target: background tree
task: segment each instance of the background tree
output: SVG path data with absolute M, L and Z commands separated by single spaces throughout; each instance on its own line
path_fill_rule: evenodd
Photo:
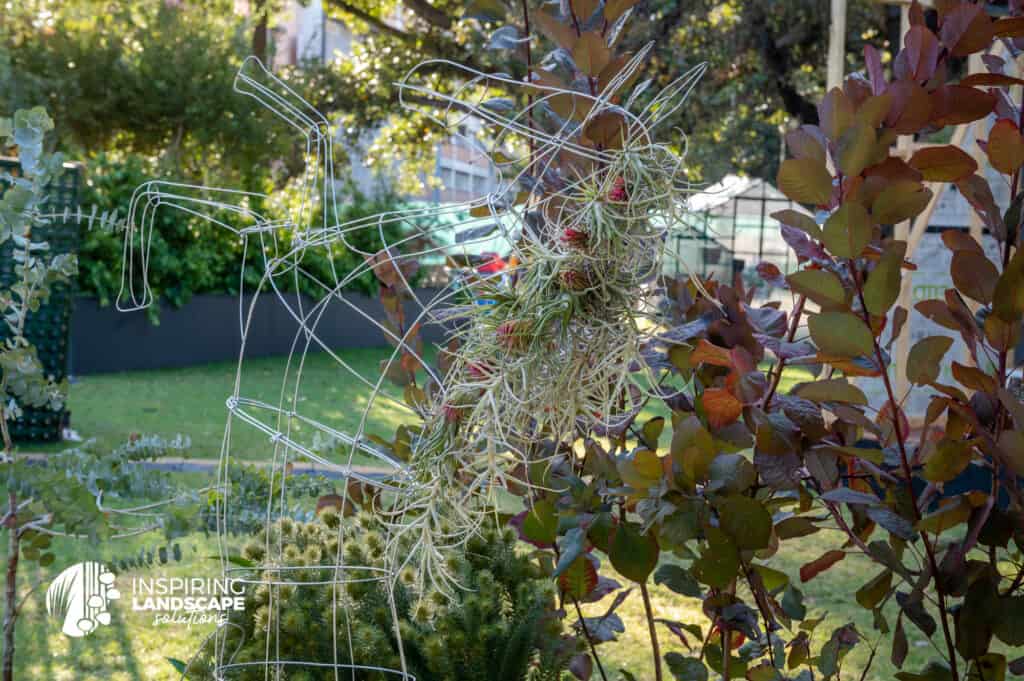
M 781 131 L 792 118 L 806 124 L 818 121 L 814 103 L 824 90 L 829 8 L 827 0 L 749 0 L 681 2 L 677 0 L 646 0 L 636 3 L 630 28 L 622 38 L 624 49 L 633 51 L 650 40 L 656 42 L 651 68 L 659 86 L 690 65 L 707 60 L 711 68 L 687 106 L 681 109 L 672 125 L 690 136 L 688 159 L 695 180 L 714 181 L 727 172 L 741 171 L 761 177 L 773 177 L 781 157 Z M 364 0 L 325 0 L 330 12 L 350 25 L 359 36 L 352 59 L 340 63 L 329 76 L 343 78 L 350 87 L 328 89 L 329 95 L 318 104 L 345 117 L 349 130 L 360 130 L 389 122 L 388 130 L 371 151 L 370 161 L 396 147 L 415 158 L 431 152 L 421 118 L 407 116 L 393 118 L 397 92 L 391 85 L 423 59 L 446 59 L 486 71 L 503 71 L 522 78 L 526 71 L 525 52 L 506 33 L 494 34 L 505 22 L 522 25 L 522 3 L 511 0 L 480 0 L 468 3 L 445 0 L 418 0 L 401 3 Z M 846 44 L 848 62 L 852 67 L 866 42 L 888 49 L 886 12 L 880 4 L 859 0 L 850 3 Z M 452 73 L 441 63 L 436 68 L 439 84 Z M 534 46 L 534 54 L 546 54 L 549 44 Z

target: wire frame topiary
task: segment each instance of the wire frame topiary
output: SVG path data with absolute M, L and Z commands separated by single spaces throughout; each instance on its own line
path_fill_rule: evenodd
M 233 448 L 233 431 L 253 427 L 265 434 L 272 454 L 272 493 L 267 499 L 263 559 L 245 567 L 232 560 L 225 539 L 237 501 L 223 492 L 217 507 L 223 573 L 267 596 L 266 643 L 263 659 L 237 659 L 227 629 L 215 635 L 216 679 L 286 678 L 300 671 L 314 678 L 410 678 L 402 650 L 393 592 L 388 590 L 397 652 L 393 665 L 361 658 L 346 584 L 374 580 L 389 589 L 399 574 L 422 594 L 447 595 L 460 586 L 446 558 L 474 536 L 489 513 L 497 513 L 501 488 L 534 484 L 522 471 L 545 466 L 554 454 L 549 443 L 575 440 L 577 433 L 611 434 L 625 426 L 653 395 L 664 396 L 647 365 L 661 328 L 659 283 L 668 233 L 678 224 L 688 186 L 680 151 L 657 141 L 658 125 L 680 106 L 705 69 L 699 65 L 639 106 L 643 83 L 626 96 L 651 48 L 647 47 L 621 63 L 615 75 L 588 95 L 540 76 L 528 83 L 466 69 L 462 87 L 449 95 L 423 84 L 436 63 L 425 62 L 397 85 L 404 107 L 422 110 L 450 130 L 471 116 L 493 130 L 491 155 L 499 180 L 497 190 L 467 203 L 391 212 L 338 225 L 331 127 L 326 119 L 252 57 L 241 66 L 234 86 L 293 127 L 306 160 L 303 201 L 281 220 L 260 209 L 269 196 L 236 190 L 152 181 L 137 188 L 130 205 L 124 246 L 125 266 L 119 309 L 132 311 L 153 303 L 147 280 L 154 216 L 162 207 L 177 210 L 238 234 L 244 253 L 262 252 L 259 292 L 240 299 L 237 321 L 241 345 L 220 460 L 218 485 L 230 490 L 230 462 L 247 454 Z M 291 511 L 289 478 L 293 464 L 306 462 L 332 470 L 348 481 L 335 505 L 342 511 L 335 556 L 312 561 L 287 549 L 279 527 Z M 504 272 L 469 277 L 427 298 L 411 285 L 419 260 L 428 255 L 454 255 L 437 231 L 439 214 L 463 214 L 468 208 L 473 218 L 492 217 L 494 229 L 467 229 L 457 242 L 466 250 L 491 238 L 495 229 L 510 246 L 512 267 Z M 384 311 L 371 320 L 394 349 L 379 371 L 365 376 L 318 337 L 318 325 L 336 315 L 367 315 L 346 296 L 357 278 L 372 270 L 381 283 Z M 274 605 L 295 589 L 327 589 L 334 638 L 330 659 L 309 659 L 283 645 Z M 271 297 L 295 322 L 293 347 L 275 395 L 254 394 L 247 380 L 249 339 L 263 332 L 256 301 Z M 322 352 L 360 387 L 340 397 L 336 408 L 360 413 L 354 430 L 311 414 L 303 392 L 307 357 Z M 386 247 L 364 255 L 364 265 L 322 280 L 303 268 L 305 256 L 340 243 L 357 253 L 350 236 L 365 229 L 378 232 Z M 369 510 L 385 542 L 386 568 L 359 564 L 346 549 L 346 527 L 356 506 Z M 447 339 L 434 367 L 424 353 L 421 332 L 431 326 L 444 329 Z M 316 283 L 325 294 L 315 303 L 284 291 L 283 283 L 300 278 Z M 367 432 L 381 412 L 402 414 L 393 441 Z M 529 105 L 519 109 L 512 100 L 486 98 L 494 87 L 524 96 Z M 239 229 L 216 218 L 227 211 L 247 225 Z M 390 379 L 405 384 L 402 399 L 385 389 Z M 398 224 L 402 237 L 387 241 L 385 228 Z M 372 472 L 358 465 L 368 458 L 378 465 Z

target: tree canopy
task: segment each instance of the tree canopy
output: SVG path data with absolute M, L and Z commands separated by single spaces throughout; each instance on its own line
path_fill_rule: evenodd
M 240 16 L 230 1 L 113 3 L 102 0 L 36 1 L 15 4 L 0 29 L 0 76 L 8 85 L 0 94 L 0 111 L 45 104 L 60 123 L 63 144 L 88 155 L 115 148 L 150 155 L 194 179 L 220 175 L 247 177 L 250 185 L 277 160 L 279 171 L 297 170 L 287 129 L 257 112 L 231 88 L 235 68 L 246 55 L 266 51 L 259 27 L 265 15 L 270 26 L 287 13 L 290 3 L 274 0 L 251 3 L 252 16 Z M 828 15 L 828 0 L 646 0 L 626 3 L 634 13 L 621 45 L 630 50 L 654 41 L 651 68 L 658 87 L 692 64 L 707 60 L 711 70 L 671 125 L 681 145 L 686 135 L 692 180 L 710 181 L 735 170 L 763 177 L 773 177 L 781 154 L 781 133 L 789 121 L 815 122 L 814 100 L 823 91 Z M 523 0 L 324 0 L 330 15 L 346 23 L 356 36 L 352 56 L 321 65 L 307 64 L 286 74 L 319 108 L 332 114 L 354 141 L 368 128 L 382 131 L 367 151 L 368 161 L 390 165 L 399 157 L 409 177 L 431 167 L 435 142 L 444 134 L 421 116 L 399 109 L 394 84 L 423 59 L 438 59 L 428 72 L 432 88 L 457 87 L 460 75 L 448 62 L 525 77 Z M 850 3 L 847 34 L 847 62 L 855 64 L 865 42 L 886 46 L 883 6 L 864 0 Z M 531 27 L 535 55 L 548 53 L 549 39 L 535 22 Z M 527 0 L 531 13 L 558 5 Z
M 620 41 L 630 52 L 651 41 L 655 46 L 651 66 L 657 85 L 665 85 L 688 67 L 706 60 L 711 69 L 670 127 L 689 138 L 688 156 L 694 180 L 713 181 L 727 172 L 739 171 L 763 177 L 773 177 L 780 157 L 782 133 L 789 122 L 816 123 L 815 100 L 824 90 L 829 12 L 828 0 L 698 0 L 684 3 L 677 0 L 625 1 L 623 5 L 634 6 L 630 27 Z M 368 0 L 326 0 L 331 12 L 362 35 L 352 59 L 341 63 L 334 72 L 351 86 L 332 90 L 326 107 L 347 114 L 355 127 L 373 125 L 392 115 L 396 95 L 392 84 L 423 59 L 445 59 L 487 71 L 510 71 L 519 78 L 526 74 L 525 51 L 508 40 L 509 33 L 494 33 L 507 25 L 517 26 L 521 37 L 525 29 L 523 6 L 536 13 L 542 3 L 511 0 L 480 0 L 468 3 L 451 0 L 415 0 L 402 3 L 381 3 Z M 887 48 L 885 11 L 880 4 L 859 0 L 850 3 L 847 26 L 847 63 L 857 63 L 866 42 Z M 386 144 L 415 146 L 421 139 L 422 124 L 414 118 L 393 121 Z M 536 44 L 550 41 L 536 21 L 531 27 L 535 54 L 547 53 Z M 443 63 L 435 67 L 440 83 L 449 74 Z M 543 3 L 554 10 L 559 3 Z

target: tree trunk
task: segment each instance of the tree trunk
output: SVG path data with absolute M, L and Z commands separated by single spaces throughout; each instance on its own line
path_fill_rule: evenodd
M 7 528 L 8 532 L 8 553 L 4 609 L 3 636 L 4 640 L 2 666 L 2 681 L 13 681 L 14 677 L 13 668 L 15 649 L 15 622 L 17 615 L 16 582 L 19 553 L 19 541 L 17 525 L 17 500 L 14 492 L 9 492 L 9 504 Z
M 265 0 L 256 0 L 253 4 L 253 17 L 256 22 L 252 39 L 252 54 L 259 59 L 262 63 L 266 64 L 267 54 L 268 30 L 268 13 L 265 4 Z

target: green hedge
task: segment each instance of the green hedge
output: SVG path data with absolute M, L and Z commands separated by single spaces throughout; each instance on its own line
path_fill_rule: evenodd
M 162 209 L 156 215 L 150 254 L 149 280 L 154 296 L 177 306 L 186 304 L 193 295 L 205 293 L 237 294 L 241 284 L 248 293 L 258 287 L 263 270 L 261 259 L 254 254 L 255 240 L 250 244 L 244 281 L 240 280 L 239 271 L 243 250 L 242 239 L 229 231 L 172 209 Z M 154 165 L 148 159 L 133 155 L 122 158 L 101 154 L 88 164 L 87 179 L 82 198 L 82 206 L 97 206 L 99 212 L 116 210 L 124 217 L 135 188 L 154 177 Z M 112 304 L 120 289 L 123 234 L 83 226 L 80 260 L 79 293 L 96 297 L 104 305 Z M 312 249 L 303 257 L 303 268 L 323 281 L 332 281 L 331 259 L 340 276 L 361 264 L 364 258 L 339 242 L 333 245 L 328 256 L 327 249 Z M 349 188 L 346 193 L 350 198 L 340 205 L 339 222 L 400 208 L 402 202 L 392 193 L 383 189 L 371 199 Z M 347 237 L 359 249 L 373 253 L 383 245 L 378 230 L 365 230 Z M 298 289 L 316 299 L 322 296 L 322 289 L 308 280 L 282 277 L 277 282 L 288 290 Z M 346 289 L 374 295 L 378 285 L 370 272 L 353 281 Z M 280 248 L 287 250 L 292 239 L 289 232 L 282 229 L 278 236 Z M 385 238 L 390 242 L 400 236 L 401 227 L 391 226 L 384 229 Z M 298 198 L 286 187 L 276 195 L 283 204 Z M 252 206 L 275 214 L 283 211 L 281 206 Z M 238 222 L 233 215 L 218 216 L 230 225 Z M 318 211 L 313 220 L 317 225 L 322 215 Z

